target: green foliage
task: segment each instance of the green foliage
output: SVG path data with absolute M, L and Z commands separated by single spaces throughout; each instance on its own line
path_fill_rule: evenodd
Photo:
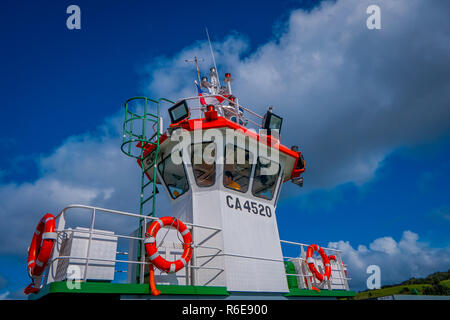
M 450 269 L 446 272 L 437 272 L 430 275 L 425 278 L 412 278 L 403 282 L 400 284 L 385 285 L 380 288 L 382 289 L 372 290 L 366 290 L 358 293 L 355 299 L 364 299 L 373 298 L 398 294 L 412 294 L 416 295 L 420 294 L 427 295 L 450 295 Z
M 408 294 L 410 293 L 410 289 L 408 287 L 404 287 L 398 292 L 401 294 Z
M 436 283 L 429 287 L 424 288 L 423 293 L 425 295 L 450 295 L 450 288 L 439 283 Z
M 450 278 L 449 280 L 445 280 L 440 282 L 441 284 L 445 286 L 450 288 Z
M 401 285 L 420 284 L 431 284 L 431 285 L 440 283 L 442 281 L 449 280 L 450 278 L 450 270 L 446 271 L 448 272 L 437 272 L 430 275 L 425 278 L 412 278 L 408 280 L 401 283 Z

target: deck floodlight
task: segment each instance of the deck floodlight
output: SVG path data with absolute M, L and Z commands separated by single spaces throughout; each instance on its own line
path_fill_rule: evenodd
M 170 108 L 168 109 L 172 124 L 177 123 L 189 117 L 189 109 L 187 105 L 186 100 L 182 100 Z
M 265 115 L 263 119 L 262 128 L 267 130 L 267 134 L 269 135 L 271 134 L 271 130 L 278 130 L 278 133 L 282 132 L 281 131 L 282 124 L 283 118 L 280 118 L 282 117 L 276 115 L 270 111 L 268 111 Z

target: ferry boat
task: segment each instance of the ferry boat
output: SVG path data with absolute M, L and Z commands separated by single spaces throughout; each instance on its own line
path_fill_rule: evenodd
M 121 151 L 138 162 L 141 176 L 139 211 L 134 213 L 78 204 L 69 205 L 55 216 L 48 213 L 39 221 L 29 249 L 27 271 L 32 283 L 24 291 L 30 300 L 99 295 L 115 299 L 321 299 L 352 298 L 356 293 L 349 289 L 347 270 L 339 250 L 299 242 L 301 233 L 297 239 L 281 240 L 276 220 L 290 218 L 277 215 L 277 204 L 283 184 L 290 182 L 302 187 L 305 161 L 297 146 L 286 147 L 281 142 L 282 119 L 271 106 L 263 116 L 242 105 L 232 91 L 230 74 L 226 73 L 223 80 L 226 85 L 221 86 L 216 66 L 210 69 L 209 77 L 201 77 L 196 57 L 197 78 L 194 82 L 198 94 L 173 101 L 163 98 L 134 97 L 126 101 Z M 172 212 L 157 210 L 156 201 L 160 192 L 165 192 L 170 200 Z M 167 112 L 171 123 L 164 129 L 163 116 Z

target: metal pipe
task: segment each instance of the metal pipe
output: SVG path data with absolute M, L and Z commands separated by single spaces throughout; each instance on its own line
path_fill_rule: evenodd
M 56 217 L 57 218 L 58 218 L 65 212 L 70 209 L 76 208 L 83 209 L 95 209 L 98 211 L 103 211 L 103 212 L 116 214 L 149 220 L 156 220 L 159 218 L 157 217 L 153 217 L 144 215 L 144 216 L 127 212 L 109 209 L 98 207 L 83 205 L 76 204 L 72 204 L 62 210 Z M 219 228 L 207 226 L 196 224 L 185 222 L 184 224 L 187 226 L 197 227 L 207 229 L 219 231 L 221 231 L 221 229 Z
M 307 247 L 310 245 L 299 243 L 298 243 L 290 241 L 280 240 L 280 242 L 290 244 L 298 245 Z M 339 250 L 330 248 L 322 247 L 322 249 L 329 251 L 338 252 L 340 253 L 341 251 Z
M 89 260 L 90 250 L 92 239 L 92 232 L 94 227 L 96 211 L 94 208 L 93 211 L 91 221 L 90 232 L 89 236 L 87 252 L 87 256 L 84 273 L 84 281 L 88 280 L 87 279 L 87 275 Z
M 126 260 L 108 259 L 94 258 L 90 258 L 88 259 L 92 261 L 111 262 L 120 263 L 124 263 L 141 264 L 148 265 L 151 263 L 147 262 L 133 261 Z M 55 260 L 64 259 L 76 259 L 85 260 L 89 258 L 84 257 L 72 256 L 61 256 L 54 259 L 49 263 L 53 263 Z M 223 268 L 211 267 L 198 266 L 192 265 L 191 268 L 202 269 L 219 270 L 223 271 L 224 269 Z
M 198 100 L 201 98 L 215 97 L 219 97 L 231 103 L 235 104 L 239 107 L 251 114 L 261 119 L 263 119 L 263 116 L 260 115 L 245 107 L 244 107 L 236 102 L 231 101 L 231 100 L 226 97 L 222 96 L 224 95 L 214 94 L 216 95 L 203 95 L 202 97 L 198 96 L 189 97 L 177 100 L 176 102 L 178 102 L 184 100 Z

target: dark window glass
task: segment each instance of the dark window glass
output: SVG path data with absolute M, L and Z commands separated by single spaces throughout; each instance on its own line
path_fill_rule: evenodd
M 256 166 L 252 190 L 253 195 L 257 197 L 269 200 L 273 198 L 276 185 L 280 171 L 280 165 L 275 162 L 262 157 L 258 157 L 257 165 Z
M 216 173 L 215 156 L 216 153 L 215 148 L 215 142 L 204 142 L 203 143 L 193 144 L 191 146 L 191 161 L 195 179 L 198 186 L 202 187 L 206 187 L 214 185 L 215 181 L 215 171 Z
M 226 187 L 232 189 L 243 192 L 246 192 L 248 189 L 251 172 L 252 168 L 251 155 L 249 151 L 236 147 L 237 146 L 226 145 L 225 150 L 225 162 L 224 167 L 223 182 Z
M 184 164 L 177 165 L 173 163 L 171 155 L 167 157 L 158 164 L 158 168 L 159 172 L 163 179 L 167 187 L 172 198 L 175 199 L 185 193 L 189 188 L 187 180 L 186 175 Z

